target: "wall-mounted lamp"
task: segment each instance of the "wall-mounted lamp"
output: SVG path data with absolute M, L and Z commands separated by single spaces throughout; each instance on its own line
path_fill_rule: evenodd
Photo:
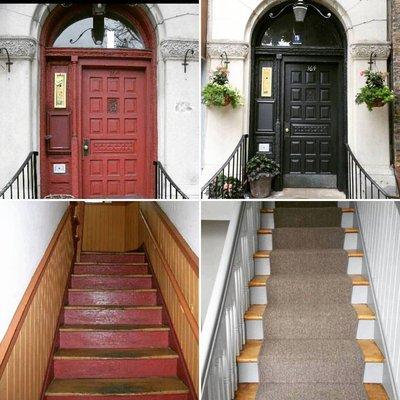
M 296 0 L 292 7 L 296 22 L 304 22 L 307 13 L 308 7 L 311 7 L 315 9 L 322 17 L 327 19 L 331 17 L 332 14 L 329 12 L 325 15 L 322 11 L 312 4 L 308 4 L 304 3 L 304 0 Z M 271 12 L 269 15 L 270 18 L 273 19 L 277 18 L 280 15 L 289 7 L 291 6 L 291 4 L 288 4 L 285 6 L 275 15 Z
M 99 3 L 95 3 L 97 4 L 93 4 L 92 12 L 93 16 L 93 21 L 92 38 L 96 45 L 100 45 L 103 43 L 105 27 L 104 24 L 104 20 L 106 8 L 105 4 Z
M 226 51 L 224 51 L 220 56 L 221 60 L 222 61 L 220 62 L 225 64 L 225 67 L 227 70 L 230 62 L 227 55 Z
M 184 61 L 182 64 L 184 67 L 184 73 L 188 72 L 187 71 L 187 66 L 190 64 L 187 61 L 188 52 L 189 54 L 190 52 L 193 57 L 194 53 L 194 49 L 189 49 L 185 52 Z
M 372 69 L 372 67 L 375 62 L 373 59 L 376 59 L 377 55 L 375 52 L 371 52 L 369 62 L 368 61 L 369 67 L 370 72 Z
M 7 62 L 5 63 L 7 67 L 8 72 L 10 73 L 10 68 L 13 63 L 13 62 L 10 61 L 10 56 L 8 50 L 5 48 L 0 48 L 0 54 L 3 50 L 6 54 L 7 56 Z

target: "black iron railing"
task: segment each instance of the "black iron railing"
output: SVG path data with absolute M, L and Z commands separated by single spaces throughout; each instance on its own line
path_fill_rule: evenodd
M 38 199 L 37 171 L 37 161 L 38 151 L 32 151 L 25 160 L 14 176 L 12 178 L 0 192 L 0 199 Z
M 391 195 L 384 190 L 365 170 L 360 164 L 353 153 L 348 144 L 346 143 L 348 167 L 348 181 L 347 198 L 352 199 L 385 199 L 396 198 L 396 196 Z
M 242 136 L 239 142 L 228 159 L 212 178 L 201 188 L 201 198 L 207 197 L 211 199 L 216 198 L 237 198 L 236 194 L 239 194 L 243 189 L 245 178 L 245 167 L 248 160 L 248 134 Z
M 168 174 L 164 168 L 161 162 L 155 160 L 153 163 L 155 167 L 155 189 L 157 199 L 189 199 L 179 188 Z

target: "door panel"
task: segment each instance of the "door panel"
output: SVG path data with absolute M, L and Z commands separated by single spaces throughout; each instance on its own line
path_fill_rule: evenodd
M 283 152 L 284 158 L 283 166 L 284 184 L 287 187 L 337 187 L 337 162 L 338 128 L 338 67 L 338 63 L 287 62 L 284 68 L 284 144 Z
M 82 95 L 83 181 L 83 194 L 85 198 L 98 197 L 130 197 L 145 196 L 145 177 L 147 176 L 145 110 L 146 99 L 145 88 L 145 74 L 143 70 L 114 68 L 110 69 L 98 68 L 87 68 L 83 70 Z M 89 149 L 84 149 L 85 143 Z

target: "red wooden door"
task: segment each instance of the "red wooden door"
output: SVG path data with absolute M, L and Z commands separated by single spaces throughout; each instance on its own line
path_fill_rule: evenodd
M 84 198 L 104 197 L 146 197 L 145 181 L 149 178 L 150 174 L 147 170 L 146 147 L 146 96 L 145 73 L 143 69 L 105 68 L 84 68 L 82 72 L 82 170 L 82 185 Z

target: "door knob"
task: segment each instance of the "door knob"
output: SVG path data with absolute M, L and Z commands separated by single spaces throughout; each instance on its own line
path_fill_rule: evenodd
M 289 133 L 290 129 L 289 128 L 285 128 L 285 132 L 288 133 Z
M 89 143 L 90 143 L 89 139 L 84 139 L 83 142 L 83 154 L 84 156 L 88 156 L 89 154 Z

